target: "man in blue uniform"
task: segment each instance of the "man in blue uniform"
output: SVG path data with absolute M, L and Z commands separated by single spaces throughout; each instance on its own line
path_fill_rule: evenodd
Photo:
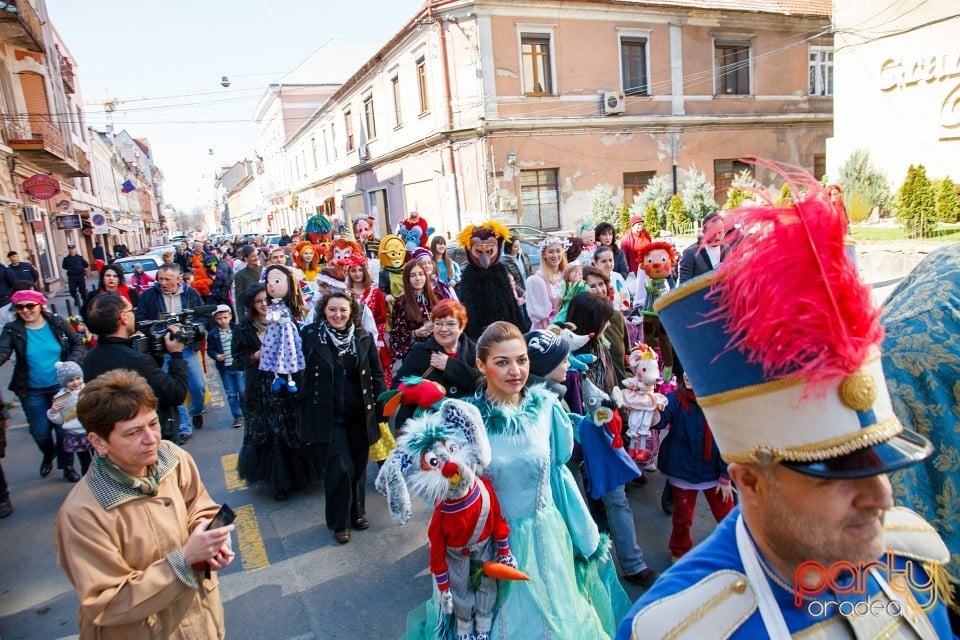
M 868 292 L 844 252 L 844 218 L 813 178 L 793 174 L 792 192 L 807 194 L 789 207 L 757 207 L 733 213 L 748 231 L 715 272 L 694 279 L 658 300 L 657 311 L 682 362 L 740 496 L 740 506 L 725 518 L 711 536 L 671 567 L 636 604 L 618 629 L 617 640 L 671 638 L 858 638 L 952 638 L 945 605 L 950 596 L 943 566 L 950 554 L 933 528 L 913 511 L 895 507 L 887 473 L 924 460 L 933 450 L 924 436 L 903 429 L 893 412 L 879 357 L 882 332 Z

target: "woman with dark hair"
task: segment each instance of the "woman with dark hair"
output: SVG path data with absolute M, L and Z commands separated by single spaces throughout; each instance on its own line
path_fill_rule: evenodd
M 50 313 L 45 307 L 47 299 L 39 291 L 23 290 L 14 293 L 11 298 L 17 317 L 3 327 L 0 337 L 0 366 L 16 353 L 15 364 L 9 387 L 18 397 L 27 421 L 30 433 L 43 455 L 39 471 L 41 478 L 51 474 L 54 456 L 65 480 L 77 483 L 82 477 L 73 467 L 74 454 L 63 450 L 64 435 L 61 427 L 52 425 L 46 416 L 60 388 L 55 362 L 71 360 L 80 364 L 85 354 L 85 348 L 82 341 L 67 321 Z
M 128 300 L 136 308 L 139 297 L 139 293 L 133 288 L 128 286 L 125 281 L 124 269 L 119 264 L 111 264 L 103 267 L 100 272 L 100 278 L 98 287 L 96 293 L 113 292 L 118 293 Z M 87 309 L 90 301 L 96 294 L 88 296 L 81 313 L 82 318 L 86 318 Z
M 351 540 L 350 527 L 359 530 L 368 529 L 369 523 L 365 516 L 365 496 L 366 474 L 369 447 L 380 438 L 376 408 L 377 398 L 386 388 L 377 348 L 371 335 L 362 328 L 360 321 L 360 306 L 345 291 L 333 290 L 322 298 L 317 307 L 320 320 L 304 327 L 301 336 L 307 372 L 300 395 L 298 440 L 319 446 L 323 462 L 326 524 L 341 545 Z
M 450 256 L 446 249 L 446 240 L 442 235 L 437 235 L 431 240 L 430 247 L 434 261 L 437 266 L 437 275 L 443 282 L 452 287 L 459 283 L 461 271 L 460 265 L 454 260 Z
M 432 335 L 424 341 L 415 343 L 403 361 L 396 377 L 397 384 L 408 376 L 419 376 L 445 386 L 447 398 L 459 398 L 474 394 L 479 374 L 476 368 L 475 342 L 463 333 L 468 320 L 466 309 L 461 303 L 453 300 L 442 300 L 431 310 Z M 407 418 L 411 417 L 414 407 L 401 405 L 394 420 L 399 432 Z
M 613 270 L 619 274 L 625 281 L 630 273 L 626 258 L 617 242 L 616 231 L 612 224 L 605 222 L 601 222 L 595 228 L 595 234 L 597 243 L 597 247 L 610 247 L 614 255 L 614 265 Z
M 410 260 L 404 265 L 402 274 L 403 294 L 394 301 L 391 328 L 391 354 L 395 362 L 402 360 L 410 350 L 414 342 L 426 340 L 432 333 L 432 324 L 429 319 L 430 311 L 438 301 L 429 283 L 428 274 L 416 260 Z
M 576 354 L 593 354 L 597 360 L 589 367 L 585 375 L 605 393 L 610 394 L 619 383 L 615 371 L 609 349 L 604 344 L 602 336 L 615 312 L 609 300 L 599 293 L 580 293 L 572 299 L 567 316 L 568 321 L 576 325 L 576 333 L 582 336 L 587 335 L 591 336 L 587 344 L 577 350 Z M 642 550 L 637 543 L 634 515 L 626 498 L 624 485 L 619 485 L 602 496 L 607 521 L 625 580 L 646 587 L 652 585 L 658 574 L 645 563 Z
M 269 303 L 264 283 L 251 285 L 245 293 L 244 321 L 236 327 L 232 347 L 234 361 L 244 369 L 245 389 L 243 407 L 244 435 L 239 457 L 238 475 L 252 485 L 263 484 L 268 485 L 277 501 L 285 500 L 291 490 L 303 487 L 318 477 L 316 448 L 303 445 L 296 434 L 297 412 L 296 396 L 272 391 L 274 373 L 260 370 L 261 342 L 267 326 L 266 314 Z

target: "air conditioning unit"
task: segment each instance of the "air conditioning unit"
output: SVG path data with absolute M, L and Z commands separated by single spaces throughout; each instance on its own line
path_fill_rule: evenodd
M 500 196 L 499 201 L 499 208 L 501 211 L 516 210 L 517 208 L 517 196 Z
M 359 144 L 358 147 L 358 156 L 360 161 L 366 161 L 370 159 L 368 144 Z
M 602 94 L 602 109 L 603 115 L 613 115 L 625 113 L 625 93 L 622 91 L 609 91 Z
M 41 220 L 41 211 L 39 207 L 34 205 L 22 205 L 22 217 L 25 222 L 33 222 Z

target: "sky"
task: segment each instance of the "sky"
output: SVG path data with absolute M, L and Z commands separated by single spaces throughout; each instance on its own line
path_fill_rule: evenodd
M 108 120 L 103 105 L 106 99 L 120 101 L 113 118 L 116 133 L 125 129 L 134 137 L 149 139 L 156 164 L 164 174 L 163 192 L 166 203 L 184 211 L 214 199 L 214 177 L 218 168 L 255 155 L 257 134 L 252 115 L 267 86 L 294 69 L 331 38 L 385 43 L 422 7 L 422 0 L 156 0 L 46 0 L 49 17 L 75 62 L 87 125 L 104 131 Z M 224 74 L 231 80 L 229 88 L 220 87 Z

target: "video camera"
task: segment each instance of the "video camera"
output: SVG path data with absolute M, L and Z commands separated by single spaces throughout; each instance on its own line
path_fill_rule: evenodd
M 134 337 L 132 341 L 133 348 L 142 353 L 148 353 L 159 359 L 163 358 L 167 352 L 164 340 L 165 334 L 169 333 L 173 339 L 186 345 L 192 344 L 204 338 L 207 332 L 206 327 L 203 322 L 196 320 L 196 315 L 205 315 L 214 313 L 218 305 L 201 305 L 193 309 L 185 309 L 176 314 L 161 313 L 161 319 L 150 321 L 137 322 L 136 328 L 140 335 Z

